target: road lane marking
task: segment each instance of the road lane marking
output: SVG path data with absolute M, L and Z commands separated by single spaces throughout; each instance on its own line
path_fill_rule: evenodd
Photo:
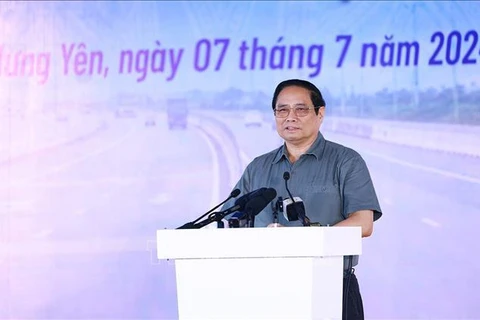
M 202 134 L 210 150 L 212 157 L 212 169 L 213 173 L 212 180 L 212 184 L 210 206 L 212 208 L 217 205 L 220 201 L 220 170 L 218 158 L 216 152 L 215 147 L 206 134 L 202 132 Z
M 112 149 L 123 142 L 133 134 L 133 133 L 139 129 L 133 126 L 132 126 L 130 131 L 127 131 L 127 133 L 109 144 L 107 146 L 101 147 L 93 151 L 82 156 L 72 160 L 56 166 L 51 169 L 41 173 L 42 174 L 35 175 L 21 181 L 34 180 L 51 175 L 51 174 L 60 172 L 65 170 L 94 156 L 104 153 L 109 150 Z
M 17 201 L 14 200 L 10 201 L 0 202 L 0 213 L 6 212 L 10 213 L 17 212 L 22 212 L 24 213 L 29 212 L 33 212 L 34 210 L 34 206 L 32 202 L 32 201 L 19 200 Z
M 14 162 L 21 158 L 34 156 L 49 150 L 58 148 L 58 147 L 66 145 L 76 141 L 85 139 L 85 137 L 88 137 L 102 129 L 102 126 L 97 125 L 94 131 L 90 131 L 81 135 L 75 135 L 74 137 L 64 138 L 56 140 L 54 138 L 57 138 L 58 133 L 56 133 L 55 137 L 52 136 L 50 139 L 40 138 L 46 141 L 40 141 L 40 144 L 38 144 L 37 138 L 34 134 L 35 140 L 29 139 L 24 141 L 20 144 L 13 145 L 9 145 L 9 153 L 13 152 L 16 154 L 9 154 L 9 157 L 5 159 L 0 158 L 0 162 Z M 19 147 L 28 147 L 19 153 L 17 153 Z M 56 141 L 52 143 L 50 140 Z
M 421 219 L 422 222 L 432 227 L 438 228 L 441 227 L 441 224 L 431 219 L 427 218 L 426 219 L 425 217 Z
M 229 177 L 229 185 L 232 189 L 237 182 L 243 170 L 241 161 L 241 158 L 238 162 L 235 156 L 238 152 L 235 141 L 229 140 L 226 134 L 227 131 L 231 131 L 228 124 L 226 123 L 224 118 L 220 118 L 216 115 L 202 115 L 207 118 L 212 123 L 208 124 L 204 124 L 201 126 L 201 122 L 196 119 L 195 118 L 194 123 L 203 130 L 207 131 L 212 136 L 216 137 L 217 141 L 221 146 L 223 150 L 223 153 L 226 157 L 225 161 L 227 165 Z M 219 128 L 218 121 L 227 129 L 223 130 Z
M 373 152 L 367 151 L 362 151 L 362 153 L 368 154 L 385 160 L 394 163 L 407 167 L 424 171 L 441 175 L 446 177 L 453 178 L 473 183 L 480 184 L 480 179 L 460 174 L 455 173 L 448 171 L 412 163 L 394 158 L 389 156 Z
M 46 255 L 69 254 L 73 255 L 78 254 L 94 254 L 117 253 L 137 251 L 138 252 L 143 251 L 148 258 L 148 243 L 156 240 L 145 237 L 140 238 L 130 237 L 126 238 L 114 238 L 94 239 L 71 241 L 55 241 L 44 239 L 36 239 L 31 241 L 6 243 L 0 243 L 0 260 L 2 260 L 2 256 L 6 255 L 15 256 L 23 256 L 30 257 Z
M 197 130 L 204 139 L 210 151 L 212 160 L 211 162 L 212 164 L 213 175 L 211 180 L 212 182 L 211 196 L 210 203 L 210 207 L 212 208 L 217 205 L 220 201 L 220 168 L 216 150 L 208 135 L 201 130 Z
M 126 186 L 136 183 L 140 183 L 156 181 L 161 181 L 165 180 L 165 175 L 155 177 L 116 177 L 118 176 L 87 179 L 75 180 L 51 181 L 35 181 L 21 182 L 13 181 L 6 185 L 0 183 L 0 189 L 4 188 L 21 187 L 55 188 L 74 187 L 89 187 L 93 185 L 110 184 Z M 185 174 L 185 177 L 191 177 L 191 174 Z

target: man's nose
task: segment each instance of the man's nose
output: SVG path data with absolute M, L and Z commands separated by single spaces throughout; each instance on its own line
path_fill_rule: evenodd
M 297 121 L 297 117 L 294 112 L 289 112 L 291 113 L 287 116 L 286 121 L 289 122 L 293 122 Z

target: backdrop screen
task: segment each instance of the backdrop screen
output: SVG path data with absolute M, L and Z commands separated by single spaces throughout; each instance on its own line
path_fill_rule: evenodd
M 326 99 L 326 118 L 320 130 L 326 138 L 357 150 L 367 163 L 384 213 L 370 238 L 363 239 L 363 252 L 357 270 L 367 318 L 383 319 L 446 318 L 480 318 L 478 303 L 480 244 L 474 240 L 480 222 L 480 1 L 399 1 L 259 2 L 237 1 L 27 2 L 1 1 L 0 10 L 0 319 L 174 319 L 178 317 L 174 266 L 172 261 L 157 261 L 155 253 L 155 230 L 177 227 L 196 218 L 227 197 L 247 164 L 254 158 L 283 144 L 275 129 L 271 100 L 276 85 L 287 78 L 302 78 L 317 84 Z

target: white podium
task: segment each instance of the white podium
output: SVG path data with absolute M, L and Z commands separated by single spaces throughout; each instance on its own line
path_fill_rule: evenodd
M 157 230 L 157 254 L 159 259 L 175 259 L 178 307 L 179 319 L 219 320 L 242 319 L 254 320 L 267 319 L 275 320 L 286 319 L 298 320 L 303 319 L 341 319 L 342 313 L 343 269 L 343 255 L 361 255 L 361 227 L 284 227 L 280 228 L 259 228 L 172 230 Z

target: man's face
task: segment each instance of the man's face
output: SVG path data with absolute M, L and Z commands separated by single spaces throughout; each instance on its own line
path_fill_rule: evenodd
M 297 115 L 294 109 L 290 109 L 289 115 L 283 118 L 276 116 L 276 126 L 278 134 L 286 141 L 293 144 L 300 144 L 308 142 L 316 138 L 318 132 L 322 121 L 325 110 L 325 107 L 320 107 L 318 115 L 315 113 L 309 90 L 296 86 L 291 86 L 283 89 L 278 96 L 277 99 L 275 108 L 278 110 L 285 108 L 300 108 L 299 111 L 300 115 Z M 304 110 L 309 107 L 308 111 Z M 302 116 L 302 112 L 307 114 L 303 115 Z

